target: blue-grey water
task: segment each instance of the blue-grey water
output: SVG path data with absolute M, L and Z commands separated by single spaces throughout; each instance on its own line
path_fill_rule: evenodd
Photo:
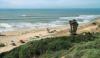
M 8 31 L 13 30 L 17 28 L 24 28 L 39 27 L 51 27 L 65 25 L 68 23 L 68 20 L 74 19 L 78 20 L 79 23 L 90 22 L 88 21 L 95 19 L 93 18 L 99 17 L 100 13 L 100 9 L 0 9 L 0 32 L 4 31 Z

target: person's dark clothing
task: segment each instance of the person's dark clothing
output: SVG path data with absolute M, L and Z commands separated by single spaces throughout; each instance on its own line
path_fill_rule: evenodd
M 69 21 L 70 27 L 70 33 L 72 34 L 73 29 L 73 25 L 72 27 L 73 22 L 71 20 Z
M 75 19 L 70 21 L 69 20 L 71 31 L 70 30 L 71 34 L 72 35 L 76 35 L 76 33 L 78 25 L 77 21 Z
M 76 20 L 73 20 L 73 34 L 76 35 L 76 31 L 77 31 L 78 24 Z

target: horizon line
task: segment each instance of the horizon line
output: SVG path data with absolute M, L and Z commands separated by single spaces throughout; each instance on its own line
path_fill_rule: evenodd
M 100 9 L 100 8 L 0 8 L 1 9 Z

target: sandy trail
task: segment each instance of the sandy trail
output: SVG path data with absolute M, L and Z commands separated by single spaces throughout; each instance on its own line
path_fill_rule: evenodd
M 7 46 L 3 47 L 0 47 L 0 53 L 12 50 L 12 49 L 17 47 L 21 45 L 24 45 L 19 41 L 22 40 L 26 42 L 26 43 L 30 41 L 30 39 L 36 37 L 34 38 L 39 37 L 40 38 L 45 36 L 45 37 L 50 35 L 51 34 L 47 32 L 46 29 L 40 29 L 36 30 L 29 30 L 31 31 L 27 30 L 29 31 L 24 31 L 24 34 L 23 31 L 20 31 L 20 34 L 18 31 L 15 35 L 15 32 L 10 32 L 6 33 L 5 32 L 6 36 L 0 36 L 0 43 L 3 43 Z M 10 45 L 13 43 L 10 41 L 15 41 L 13 42 L 17 45 L 16 46 Z M 35 40 L 40 40 L 38 38 Z M 13 36 L 13 34 L 14 34 L 14 35 Z

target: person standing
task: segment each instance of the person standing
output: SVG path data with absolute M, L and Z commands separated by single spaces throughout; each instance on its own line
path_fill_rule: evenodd
M 74 19 L 69 21 L 70 27 L 70 31 L 71 35 L 76 35 L 77 33 L 76 34 L 78 26 L 78 22 Z
M 77 29 L 79 24 L 78 23 L 75 19 L 73 19 L 72 23 L 73 21 L 72 26 L 73 32 L 72 30 L 73 34 L 73 35 L 77 35 Z
M 72 23 L 73 24 L 72 20 L 69 21 L 70 27 L 70 32 L 72 36 L 73 32 L 72 33 L 73 29 Z

